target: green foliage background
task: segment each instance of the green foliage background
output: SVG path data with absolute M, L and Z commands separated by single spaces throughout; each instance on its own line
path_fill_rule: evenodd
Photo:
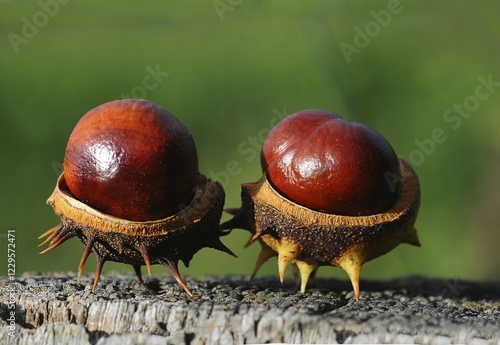
M 163 106 L 177 116 L 192 133 L 197 144 L 201 171 L 209 176 L 222 178 L 220 171 L 233 173 L 225 179 L 226 207 L 238 207 L 240 184 L 256 180 L 261 176 L 258 152 L 274 116 L 310 108 L 322 108 L 375 128 L 391 142 L 399 156 L 412 160 L 422 183 L 422 204 L 417 226 L 423 247 L 402 245 L 389 254 L 365 265 L 362 277 L 383 278 L 412 274 L 455 278 L 498 279 L 500 275 L 499 189 L 500 159 L 500 89 L 497 85 L 460 123 L 446 121 L 445 112 L 475 95 L 480 76 L 500 81 L 499 2 L 487 1 L 432 2 L 401 0 L 397 12 L 381 26 L 374 18 L 396 1 L 206 1 L 68 1 L 44 16 L 43 4 L 56 1 L 24 2 L 9 0 L 0 2 L 0 254 L 7 253 L 6 229 L 16 229 L 16 271 L 76 271 L 83 247 L 75 238 L 49 254 L 38 256 L 37 236 L 59 222 L 46 202 L 60 171 L 67 139 L 80 116 L 98 105 L 133 93 Z M 239 260 L 211 249 L 200 250 L 187 269 L 181 265 L 181 274 L 194 277 L 206 274 L 247 274 L 252 270 L 259 247 L 242 248 L 249 234 L 237 229 L 222 240 L 239 255 Z M 145 94 L 138 92 L 150 67 L 168 74 Z M 357 52 L 345 57 L 341 44 L 360 45 L 359 31 L 371 33 Z M 428 143 L 436 129 L 441 129 L 440 142 L 423 154 L 417 143 Z M 322 268 L 319 275 L 347 277 L 339 268 Z M 261 274 L 278 275 L 275 259 L 262 268 Z M 131 270 L 127 265 L 107 263 L 104 270 Z M 167 274 L 165 267 L 153 266 L 154 274 Z M 26 31 L 26 22 L 38 23 L 34 32 Z M 7 264 L 1 264 L 0 274 L 7 274 Z M 85 272 L 95 270 L 91 258 Z M 24 41 L 13 44 L 13 37 L 24 37 Z

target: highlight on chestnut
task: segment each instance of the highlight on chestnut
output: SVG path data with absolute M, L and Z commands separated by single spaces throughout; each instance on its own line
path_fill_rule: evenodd
M 414 225 L 420 204 L 420 187 L 417 175 L 407 161 L 398 158 L 391 145 L 381 134 L 362 124 L 348 121 L 333 113 L 317 109 L 310 109 L 290 115 L 277 124 L 267 136 L 261 152 L 262 178 L 257 182 L 243 184 L 241 194 L 242 204 L 240 208 L 226 210 L 235 216 L 221 225 L 222 229 L 242 228 L 252 233 L 248 245 L 258 240 L 262 247 L 252 277 L 269 258 L 278 256 L 279 279 L 283 282 L 286 267 L 293 262 L 296 279 L 300 281 L 301 291 L 305 292 L 308 282 L 313 283 L 317 267 L 326 265 L 339 267 L 348 272 L 356 299 L 360 297 L 359 280 L 361 268 L 364 263 L 388 252 L 401 243 L 420 245 Z
M 178 272 L 178 262 L 183 261 L 186 267 L 195 253 L 204 247 L 210 247 L 235 255 L 219 240 L 224 233 L 218 228 L 226 195 L 220 183 L 211 181 L 199 172 L 197 151 L 192 135 L 179 120 L 165 109 L 149 101 L 140 99 L 124 99 L 105 103 L 89 111 L 80 119 L 69 138 L 64 159 L 64 170 L 58 180 L 54 191 L 47 202 L 61 219 L 61 223 L 39 237 L 48 237 L 41 245 L 50 245 L 41 253 L 47 253 L 72 237 L 76 237 L 86 246 L 77 271 L 79 280 L 88 255 L 93 251 L 98 259 L 93 289 L 96 289 L 103 266 L 106 261 L 111 261 L 132 264 L 138 279 L 142 283 L 141 265 L 146 265 L 149 274 L 153 263 L 167 266 L 181 287 L 191 296 L 190 291 Z

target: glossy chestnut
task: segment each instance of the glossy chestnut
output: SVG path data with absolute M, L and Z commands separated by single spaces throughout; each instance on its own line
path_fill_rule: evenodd
M 398 159 L 390 144 L 376 131 L 362 124 L 346 121 L 337 115 L 320 110 L 306 110 L 285 118 L 273 128 L 266 139 L 262 149 L 261 160 L 264 172 L 273 186 L 282 194 L 292 201 L 317 211 L 328 213 L 355 216 L 376 214 L 391 207 L 399 195 L 401 174 Z
M 192 295 L 178 271 L 178 261 L 183 261 L 186 266 L 197 251 L 204 247 L 210 247 L 235 255 L 219 240 L 222 233 L 218 226 L 222 212 L 225 195 L 221 185 L 208 179 L 199 173 L 196 149 L 192 135 L 175 117 L 162 107 L 146 100 L 126 99 L 106 103 L 90 111 L 82 117 L 72 132 L 66 149 L 63 174 L 59 178 L 55 189 L 47 202 L 61 218 L 61 224 L 51 229 L 39 238 L 48 237 L 41 245 L 50 244 L 42 253 L 50 251 L 72 237 L 76 237 L 86 245 L 78 270 L 79 279 L 88 256 L 93 251 L 97 258 L 97 268 L 93 287 L 95 291 L 105 261 L 113 261 L 131 264 L 142 284 L 141 266 L 146 265 L 149 273 L 151 264 L 162 264 L 169 268 L 180 286 L 190 295 Z
M 64 175 L 68 188 L 75 197 L 86 204 L 116 217 L 136 221 L 143 221 L 159 219 L 174 214 L 192 200 L 196 186 L 198 174 L 198 161 L 196 148 L 191 133 L 170 113 L 154 103 L 142 100 L 126 99 L 107 103 L 89 111 L 80 119 L 69 138 L 64 159 Z
M 242 228 L 253 232 L 248 245 L 259 239 L 262 249 L 253 272 L 252 278 L 264 262 L 277 254 L 280 279 L 283 283 L 286 266 L 293 262 L 296 269 L 296 278 L 301 280 L 301 291 L 305 292 L 308 281 L 313 281 L 318 266 L 329 265 L 340 267 L 347 272 L 352 283 L 356 299 L 359 299 L 359 276 L 364 263 L 388 252 L 401 243 L 420 245 L 414 225 L 420 204 L 420 187 L 417 175 L 406 161 L 397 157 L 389 143 L 378 133 L 363 125 L 349 122 L 334 114 L 321 110 L 307 110 L 289 116 L 276 125 L 265 140 L 261 156 L 263 175 L 259 182 L 242 184 L 242 207 L 228 210 L 235 217 L 221 225 L 222 229 Z

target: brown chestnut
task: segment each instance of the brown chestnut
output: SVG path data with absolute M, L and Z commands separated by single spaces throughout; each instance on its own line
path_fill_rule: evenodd
M 221 185 L 209 180 L 198 171 L 197 151 L 191 134 L 173 115 L 163 108 L 149 101 L 136 99 L 125 99 L 106 103 L 86 113 L 77 124 L 68 141 L 64 161 L 64 173 L 59 177 L 55 190 L 47 201 L 61 218 L 61 223 L 39 237 L 49 236 L 41 245 L 49 243 L 49 247 L 41 253 L 46 253 L 70 238 L 75 236 L 86 245 L 78 270 L 78 280 L 87 258 L 92 251 L 97 255 L 97 266 L 93 289 L 96 288 L 105 261 L 113 261 L 131 264 L 142 284 L 141 265 L 146 265 L 149 273 L 151 264 L 163 264 L 169 268 L 178 282 L 187 293 L 192 295 L 178 272 L 178 260 L 183 261 L 187 267 L 193 255 L 203 247 L 210 247 L 234 254 L 218 239 L 222 234 L 218 226 L 222 212 L 225 195 Z
M 393 205 L 400 191 L 400 172 L 398 159 L 390 144 L 378 133 L 365 125 L 344 120 L 337 115 L 320 110 L 306 110 L 287 117 L 277 124 L 268 135 L 262 148 L 261 159 L 263 170 L 271 184 L 282 194 L 292 201 L 317 211 L 350 216 L 369 215 L 381 212 Z M 388 183 L 388 176 L 392 177 L 393 183 Z
M 198 159 L 194 141 L 189 131 L 169 112 L 157 105 L 146 100 L 127 100 L 110 102 L 91 110 L 80 119 L 69 138 L 64 159 L 64 175 L 68 188 L 77 199 L 101 211 L 116 217 L 136 221 L 143 221 L 160 219 L 178 212 L 181 206 L 189 204 L 193 197 L 198 176 Z
M 252 278 L 263 263 L 277 254 L 280 278 L 283 283 L 285 268 L 293 261 L 301 278 L 301 292 L 305 291 L 308 281 L 313 279 L 318 266 L 331 265 L 343 268 L 348 274 L 352 283 L 356 299 L 359 299 L 359 277 L 362 265 L 366 262 L 388 252 L 402 242 L 420 246 L 414 226 L 420 203 L 420 188 L 417 175 L 404 159 L 398 159 L 390 144 L 377 132 L 361 124 L 349 122 L 337 115 L 321 110 L 306 110 L 286 117 L 272 129 L 264 143 L 261 155 L 263 177 L 257 182 L 242 185 L 242 208 L 228 210 L 235 217 L 221 225 L 222 229 L 242 228 L 253 232 L 248 244 L 258 239 L 262 247 Z

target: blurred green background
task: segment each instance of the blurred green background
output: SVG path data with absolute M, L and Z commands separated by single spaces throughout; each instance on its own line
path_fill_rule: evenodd
M 74 238 L 49 254 L 39 255 L 37 236 L 59 222 L 45 201 L 52 191 L 61 168 L 66 142 L 75 124 L 85 112 L 107 101 L 128 97 L 146 98 L 166 108 L 179 118 L 192 133 L 197 144 L 201 171 L 225 184 L 227 208 L 239 206 L 240 184 L 257 180 L 261 176 L 258 151 L 274 117 L 310 108 L 322 108 L 373 127 L 387 138 L 398 154 L 412 161 L 422 184 L 422 205 L 416 225 L 423 246 L 419 248 L 403 245 L 386 255 L 365 265 L 362 277 L 381 278 L 417 274 L 447 278 L 496 279 L 500 277 L 499 187 L 500 163 L 500 28 L 498 24 L 499 2 L 456 1 L 445 4 L 420 1 L 238 1 L 220 0 L 204 2 L 178 1 L 69 1 L 43 0 L 39 2 L 0 1 L 0 242 L 2 256 L 7 250 L 7 229 L 16 229 L 16 274 L 28 271 L 76 271 L 84 246 Z M 189 268 L 180 265 L 181 275 L 195 277 L 207 274 L 250 274 L 259 249 L 257 244 L 243 249 L 249 233 L 237 229 L 222 240 L 239 256 L 239 260 L 209 248 L 196 254 Z M 348 279 L 344 272 L 336 268 L 320 268 L 319 275 Z M 277 275 L 276 259 L 266 263 L 259 273 Z M 107 263 L 104 270 L 132 270 L 128 265 Z M 92 255 L 84 271 L 93 273 L 95 261 Z M 154 274 L 168 274 L 165 267 L 153 266 Z M 7 275 L 7 264 L 1 264 L 0 275 Z M 237 163 L 236 172 L 226 167 Z

